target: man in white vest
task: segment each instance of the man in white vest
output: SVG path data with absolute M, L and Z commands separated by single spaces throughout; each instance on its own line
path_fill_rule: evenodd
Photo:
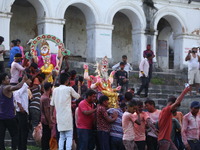
M 188 54 L 185 59 L 185 61 L 188 61 L 188 81 L 191 89 L 192 91 L 192 86 L 195 81 L 196 89 L 196 95 L 200 95 L 198 91 L 199 87 L 200 79 L 199 70 L 199 66 L 200 58 L 198 54 L 197 53 L 198 46 L 193 46 L 191 51 L 190 49 L 188 53 Z M 191 91 L 190 94 L 191 96 Z

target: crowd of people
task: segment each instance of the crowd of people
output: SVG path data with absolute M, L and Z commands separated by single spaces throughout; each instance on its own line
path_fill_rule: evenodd
M 117 102 L 117 108 L 108 108 L 109 104 L 109 98 L 104 95 L 97 99 L 97 92 L 84 84 L 84 80 L 82 76 L 77 77 L 75 70 L 68 71 L 70 67 L 67 60 L 68 56 L 64 56 L 67 67 L 59 73 L 54 71 L 47 76 L 38 68 L 38 64 L 22 55 L 22 50 L 17 44 L 16 40 L 11 50 L 14 55 L 10 56 L 10 60 L 11 80 L 7 73 L 0 73 L 0 150 L 5 150 L 4 139 L 7 128 L 12 138 L 12 150 L 27 150 L 27 139 L 32 137 L 28 137 L 29 133 L 33 133 L 36 127 L 41 123 L 42 129 L 41 146 L 42 150 L 55 149 L 63 150 L 64 149 L 69 150 L 73 149 L 82 150 L 155 150 L 184 150 L 200 150 L 200 113 L 199 111 L 200 103 L 196 101 L 191 102 L 191 111 L 183 117 L 182 113 L 177 111 L 185 94 L 191 90 L 190 86 L 186 87 L 178 98 L 174 97 L 170 97 L 166 106 L 161 110 L 155 109 L 155 103 L 152 99 L 148 98 L 143 102 L 139 97 L 134 95 L 135 91 L 134 88 L 128 88 L 129 73 L 132 69 L 131 65 L 127 62 L 127 56 L 123 54 L 121 62 L 112 67 L 113 70 L 117 70 L 115 76 L 115 86 L 122 86 Z M 145 87 L 145 97 L 148 97 L 148 86 L 152 75 L 152 58 L 154 57 L 149 44 L 144 52 L 144 59 L 140 64 L 140 76 L 142 83 L 140 88 L 136 93 L 138 96 Z M 49 77 L 53 75 L 54 81 L 53 83 L 48 82 Z M 56 144 L 51 142 L 52 139 L 56 140 Z M 4 40 L 0 37 L 1 45 Z M 4 56 L 2 48 L 0 52 Z M 192 59 L 188 55 L 187 60 Z M 31 124 L 31 129 L 28 125 Z

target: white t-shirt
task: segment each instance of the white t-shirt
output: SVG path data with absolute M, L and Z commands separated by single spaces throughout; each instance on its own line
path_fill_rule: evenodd
M 191 53 L 190 56 L 191 54 L 191 58 L 188 62 L 188 71 L 194 70 L 198 70 L 199 68 L 198 55 L 196 52 L 196 58 L 193 57 Z
M 21 72 L 25 70 L 25 68 L 21 66 L 21 65 L 16 62 L 12 62 L 11 67 L 11 78 L 10 83 L 18 83 L 18 80 L 20 76 Z
M 68 131 L 73 129 L 72 122 L 72 118 L 71 103 L 72 97 L 79 99 L 80 95 L 77 93 L 75 91 L 72 87 L 63 85 L 60 85 L 60 86 L 54 89 L 53 91 L 52 98 L 50 104 L 51 106 L 55 106 L 56 110 L 56 116 L 58 128 L 59 133 L 61 131 Z

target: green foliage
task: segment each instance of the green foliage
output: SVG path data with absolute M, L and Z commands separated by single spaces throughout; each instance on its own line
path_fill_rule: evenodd
M 162 85 L 166 82 L 163 81 L 166 79 L 162 78 L 164 79 L 161 79 L 157 77 L 156 78 L 152 78 L 151 81 L 152 84 L 158 85 Z

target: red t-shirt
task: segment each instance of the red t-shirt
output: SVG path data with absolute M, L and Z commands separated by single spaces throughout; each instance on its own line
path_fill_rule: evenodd
M 80 102 L 78 109 L 78 117 L 77 128 L 82 129 L 92 129 L 92 127 L 94 119 L 94 113 L 90 115 L 87 116 L 82 113 L 84 111 L 94 110 L 93 109 L 93 104 L 89 104 L 86 100 L 84 100 Z
M 168 106 L 164 108 L 163 109 L 160 114 L 159 116 L 159 120 L 158 122 L 159 128 L 158 141 L 164 139 L 170 141 L 171 141 L 171 137 L 172 125 L 172 119 L 171 106 Z
M 108 116 L 108 114 L 106 110 L 103 106 L 101 106 L 101 105 L 97 107 L 97 113 L 96 111 L 97 119 L 97 131 L 111 132 L 110 131 L 110 123 L 106 121 L 108 120 L 104 119 Z

